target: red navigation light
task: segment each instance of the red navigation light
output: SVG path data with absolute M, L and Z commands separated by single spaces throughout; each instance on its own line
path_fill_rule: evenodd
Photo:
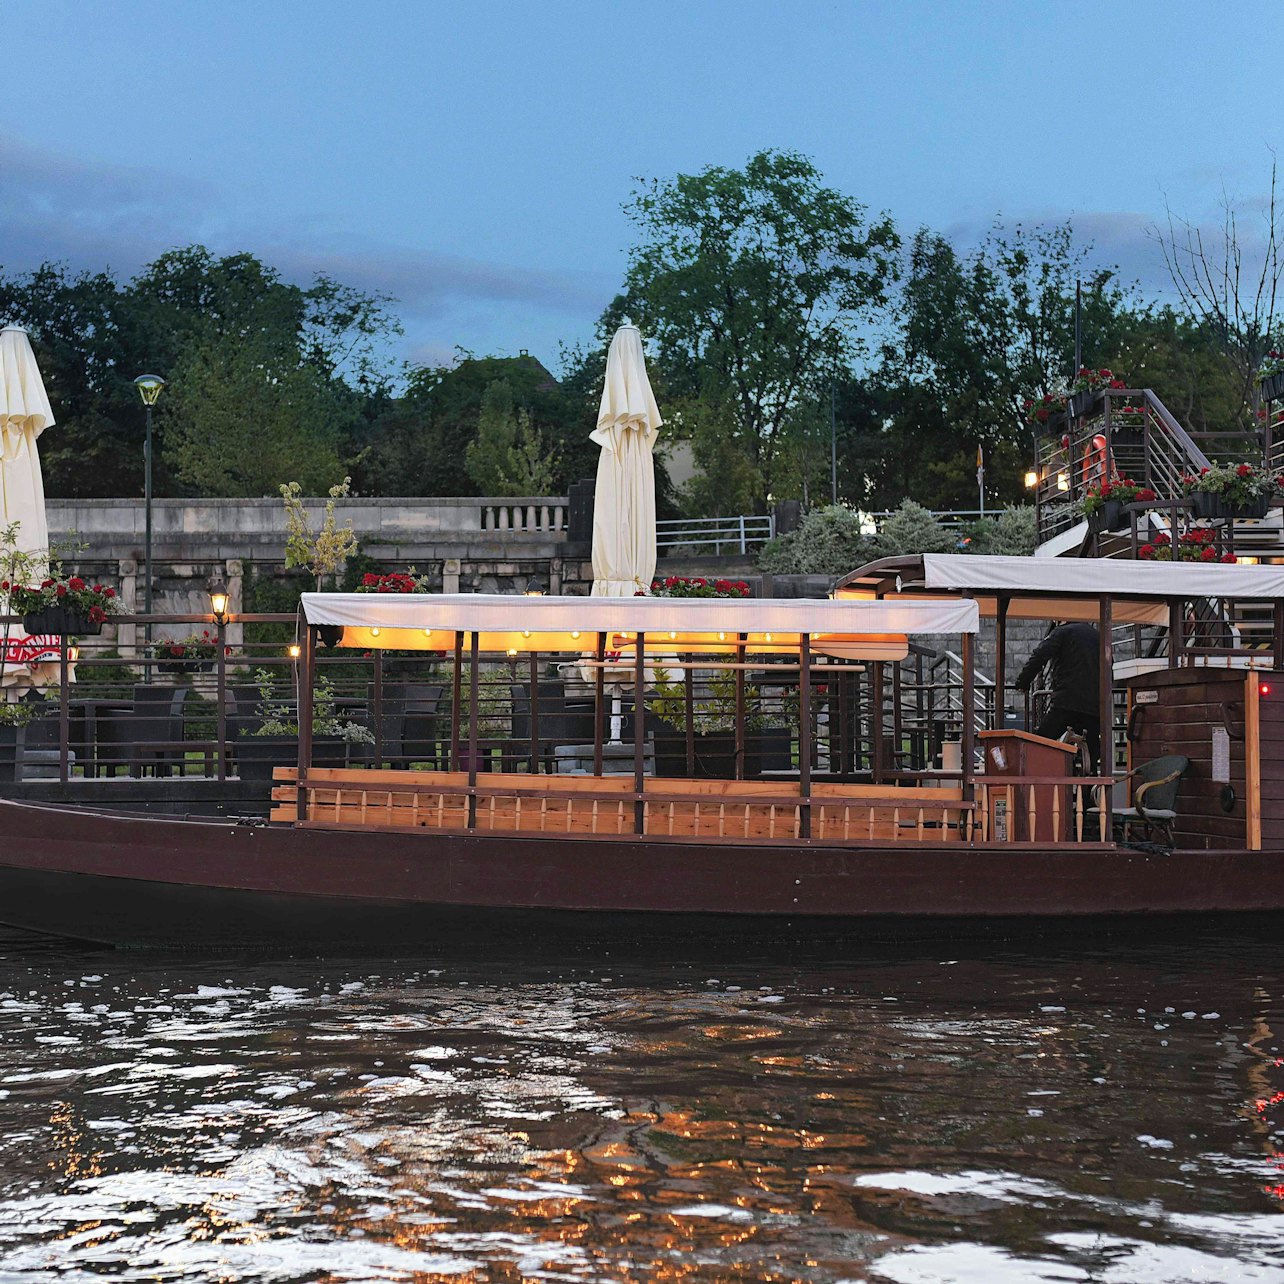
M 1269 696 L 1271 693 L 1271 685 L 1266 682 L 1259 683 L 1259 694 L 1263 696 Z

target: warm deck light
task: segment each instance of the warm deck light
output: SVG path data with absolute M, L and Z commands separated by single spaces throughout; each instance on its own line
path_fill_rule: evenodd
M 1028 469 L 1024 475 L 1024 484 L 1027 489 L 1032 489 L 1036 488 L 1039 482 L 1039 472 L 1035 469 Z
M 1061 492 L 1068 492 L 1069 488 L 1069 481 L 1066 471 L 1060 471 L 1057 477 L 1057 489 Z
M 509 658 L 516 657 L 518 654 L 517 649 L 511 647 L 507 649 L 507 654 Z
M 771 633 L 765 633 L 764 638 L 767 643 L 771 643 L 773 641 L 773 637 Z
M 573 640 L 578 640 L 582 633 L 578 630 L 573 630 L 570 635 Z
M 210 591 L 209 595 L 210 599 L 211 613 L 216 624 L 223 625 L 227 622 L 229 599 L 229 595 L 225 587 L 221 583 L 215 585 Z
M 522 633 L 523 638 L 529 639 L 531 635 L 530 630 L 523 630 Z
M 718 641 L 726 641 L 726 633 L 720 631 L 717 635 Z
M 423 634 L 426 638 L 431 637 L 432 633 L 432 629 L 424 629 Z
M 301 646 L 296 643 L 288 646 L 288 655 L 293 660 L 299 659 L 301 655 Z
M 370 631 L 372 637 L 376 637 L 380 636 L 381 631 L 379 627 L 372 627 Z
M 539 577 L 532 577 L 528 581 L 524 591 L 526 596 L 542 596 L 547 594 L 548 588 L 546 581 Z

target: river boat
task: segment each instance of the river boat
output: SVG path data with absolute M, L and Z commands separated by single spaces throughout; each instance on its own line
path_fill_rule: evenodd
M 301 604 L 298 761 L 277 766 L 270 821 L 253 823 L 127 814 L 0 800 L 0 922 L 84 940 L 121 945 L 436 948 L 455 935 L 564 941 L 577 934 L 637 939 L 783 929 L 859 942 L 878 932 L 1011 930 L 1043 925 L 1186 923 L 1216 915 L 1275 914 L 1284 900 L 1284 567 L 929 555 L 876 562 L 841 580 L 830 600 L 523 597 L 472 595 L 305 594 Z M 315 766 L 313 700 L 324 635 L 343 647 L 430 655 L 452 690 L 440 761 L 393 770 L 378 751 L 368 765 Z M 1100 775 L 1089 774 L 1075 746 L 1041 737 L 1005 717 L 1007 628 L 1013 620 L 1093 620 L 1100 635 L 1101 725 L 1112 729 Z M 1167 754 L 1188 762 L 1166 839 L 1116 825 L 1134 767 Z M 521 742 L 495 751 L 484 694 L 488 677 L 527 699 Z M 687 741 L 687 775 L 654 775 L 652 707 L 660 701 Z M 724 778 L 699 775 L 696 742 L 714 720 L 732 737 Z M 579 689 L 589 734 L 574 735 L 546 692 L 549 673 Z M 750 750 L 771 699 L 788 749 L 773 769 Z M 996 677 L 987 697 L 977 680 L 975 643 L 983 620 L 994 621 Z M 957 645 L 958 682 L 924 680 L 924 655 Z

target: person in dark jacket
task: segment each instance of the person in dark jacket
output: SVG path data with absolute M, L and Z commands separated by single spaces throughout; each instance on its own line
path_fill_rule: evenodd
M 1050 666 L 1051 703 L 1036 733 L 1054 740 L 1070 729 L 1085 737 L 1090 751 L 1093 771 L 1097 771 L 1100 749 L 1100 642 L 1097 628 L 1090 623 L 1064 623 L 1053 628 L 1035 650 L 1016 679 L 1016 687 L 1027 692 L 1044 666 Z

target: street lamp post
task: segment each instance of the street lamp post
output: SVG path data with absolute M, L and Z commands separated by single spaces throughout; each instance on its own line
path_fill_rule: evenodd
M 137 377 L 134 381 L 144 403 L 146 420 L 144 462 L 145 472 L 144 614 L 149 617 L 145 626 L 145 640 L 149 647 L 152 640 L 152 624 L 150 618 L 153 608 L 152 549 L 153 447 L 152 409 L 165 385 L 165 380 L 157 375 L 145 374 Z M 147 668 L 147 679 L 150 680 L 150 664 Z

